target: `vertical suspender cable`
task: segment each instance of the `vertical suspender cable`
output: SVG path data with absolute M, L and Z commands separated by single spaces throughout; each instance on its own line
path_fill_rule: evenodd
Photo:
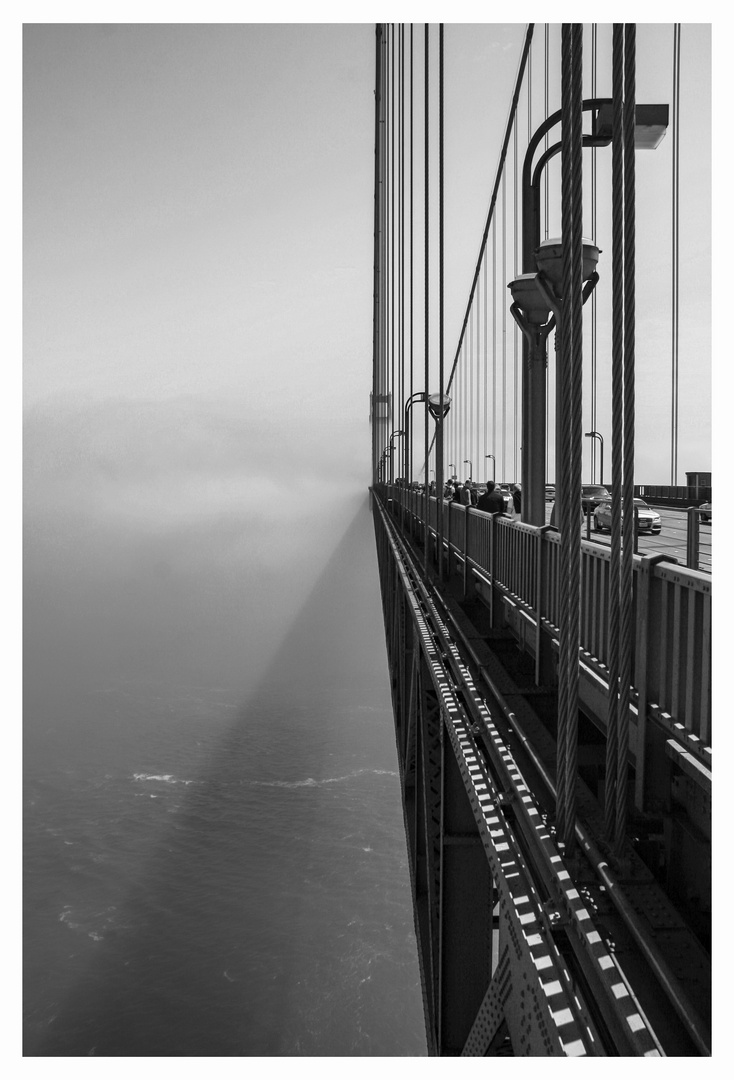
M 545 82 L 544 119 L 548 118 L 550 114 L 550 99 L 549 86 L 550 78 L 549 63 L 550 41 L 550 27 L 547 23 L 545 26 Z M 549 239 L 549 172 L 545 170 L 543 179 L 544 189 L 544 219 L 545 239 Z M 547 152 L 549 145 L 549 136 L 547 132 L 544 138 L 544 152 Z M 547 425 L 547 431 L 551 430 Z
M 612 181 L 612 499 L 610 557 L 609 646 L 609 689 L 607 725 L 605 807 L 605 826 L 608 837 L 613 839 L 615 831 L 616 784 L 619 716 L 619 665 L 621 553 L 621 503 L 623 480 L 623 347 L 624 335 L 623 276 L 624 150 L 622 121 L 624 66 L 624 41 L 622 24 L 613 24 L 612 86 L 613 104 Z
M 380 392 L 379 375 L 380 352 L 379 345 L 379 333 L 381 309 L 380 300 L 380 240 L 381 232 L 380 209 L 380 188 L 381 156 L 380 152 L 381 80 L 382 26 L 378 23 L 375 30 L 376 51 L 375 108 L 375 149 L 374 212 L 373 321 L 373 370 L 372 395 L 372 482 L 376 484 L 379 453 L 378 441 L 380 406 L 377 399 Z
M 389 210 L 390 232 L 390 322 L 391 393 L 390 428 L 391 432 L 396 429 L 395 415 L 396 380 L 395 374 L 395 50 L 395 27 L 393 23 L 390 35 L 391 44 L 390 65 L 390 188 Z M 390 466 L 390 480 L 394 481 L 394 453 L 391 439 Z
M 390 56 L 391 52 L 390 25 L 386 24 L 385 32 L 384 97 L 383 170 L 383 327 L 384 373 L 386 404 L 385 409 L 387 422 L 385 434 L 388 437 L 392 429 L 392 413 L 393 409 L 391 381 L 390 324 L 391 313 L 390 308 L 390 158 Z M 389 465 L 385 457 L 385 477 L 389 482 Z
M 597 431 L 597 295 L 595 289 L 591 296 L 591 407 L 590 412 L 591 416 L 590 431 Z M 592 146 L 591 151 L 591 239 L 595 244 L 597 237 L 597 148 Z M 598 44 L 598 24 L 592 24 L 591 97 L 597 98 L 598 66 L 597 62 Z M 596 438 L 590 438 L 591 469 L 590 483 L 596 483 Z M 599 476 L 599 483 L 603 483 L 603 477 Z
M 673 66 L 672 153 L 673 158 L 672 165 L 672 393 L 671 416 L 671 486 L 677 486 L 678 464 L 678 371 L 679 367 L 678 344 L 679 318 L 679 151 L 680 91 L 680 58 L 681 24 L 674 24 Z
M 426 22 L 424 32 L 424 348 L 425 352 L 424 367 L 425 392 L 427 397 L 429 390 L 429 215 L 429 24 Z M 429 442 L 428 411 L 427 406 L 424 410 L 424 456 L 425 486 L 424 573 L 428 574 L 429 544 L 429 451 Z
M 413 30 L 412 23 L 410 29 L 410 185 L 409 214 L 410 220 L 409 231 L 409 331 L 410 367 L 410 397 L 414 392 L 414 285 L 413 281 L 414 265 L 414 147 L 413 139 L 414 123 L 414 99 L 413 95 L 414 75 Z M 412 434 L 413 428 L 412 419 L 410 424 L 409 466 L 406 474 L 408 481 L 412 481 L 413 457 Z M 409 435 L 406 431 L 406 442 Z
M 485 252 L 483 267 L 483 284 L 484 306 L 483 335 L 484 379 L 484 421 L 483 425 L 484 433 L 484 454 L 483 461 L 485 473 L 487 468 L 488 444 L 488 359 L 488 304 L 487 281 L 487 257 Z
M 623 538 L 620 589 L 620 645 L 615 844 L 617 851 L 621 853 L 627 818 L 627 787 L 629 732 L 629 703 L 632 672 L 634 514 L 633 508 L 635 441 L 635 150 L 636 24 L 626 24 L 624 40 L 624 94 L 623 117 L 624 163 L 624 357 L 623 365 L 624 403 L 623 506 L 627 509 L 623 516 Z
M 492 326 L 493 332 L 492 337 L 493 341 L 492 346 L 492 449 L 494 465 L 493 474 L 496 480 L 497 468 L 496 463 L 497 451 L 497 325 L 497 231 L 495 218 L 492 223 L 493 249 L 493 275 L 492 282 L 493 310 Z
M 403 26 L 400 24 L 398 33 L 399 43 L 398 68 L 398 140 L 399 146 L 398 169 L 398 186 L 399 190 L 398 209 L 398 338 L 399 363 L 398 428 L 403 428 L 405 393 L 404 317 L 404 94 L 404 39 Z M 403 434 L 403 440 L 407 437 Z
M 519 210 L 518 187 L 519 172 L 518 167 L 518 125 L 516 124 L 514 130 L 513 189 L 513 260 L 512 279 L 516 277 L 519 272 L 519 261 L 518 257 L 519 241 L 518 216 Z M 518 480 L 517 456 L 518 446 L 518 341 L 519 329 L 517 323 L 513 319 L 513 482 Z
M 549 104 L 549 63 L 550 29 L 549 24 L 545 24 L 544 86 L 544 120 L 547 120 L 550 113 Z M 550 459 L 549 449 L 550 445 L 550 412 L 549 373 L 548 364 L 546 364 L 546 483 L 549 479 L 549 468 L 548 463 Z M 543 180 L 544 190 L 544 238 L 549 239 L 549 170 L 544 170 Z M 544 152 L 548 151 L 549 144 L 548 132 L 544 138 Z M 557 463 L 554 473 L 554 480 L 557 472 Z
M 560 425 L 565 437 L 557 442 L 561 451 L 561 489 L 560 494 L 562 593 L 559 652 L 558 723 L 558 765 L 559 779 L 557 799 L 558 833 L 568 853 L 575 845 L 576 779 L 578 752 L 578 706 L 581 540 L 579 525 L 579 493 L 581 485 L 582 405 L 582 166 L 582 57 L 583 29 L 581 24 L 563 24 L 562 31 L 562 159 L 563 268 L 560 369 L 561 375 L 561 404 Z
M 438 136 L 439 180 L 438 226 L 439 234 L 439 417 L 437 421 L 436 475 L 437 517 L 439 579 L 443 578 L 443 503 L 444 481 L 443 414 L 444 392 L 444 156 L 444 26 L 441 22 L 439 29 L 439 128 Z
M 476 349 L 475 353 L 476 373 L 476 404 L 475 417 L 476 421 L 475 430 L 475 441 L 476 453 L 475 462 L 479 463 L 481 450 L 480 443 L 481 424 L 480 415 L 480 408 L 481 396 L 480 392 L 482 357 L 480 330 L 481 298 L 481 293 L 478 290 L 475 301 L 476 315 Z M 480 471 L 478 463 L 477 465 L 478 472 Z
M 502 443 L 501 447 L 502 467 L 502 481 L 506 479 L 505 451 L 506 447 L 506 363 L 507 359 L 506 322 L 506 313 L 507 305 L 502 303 L 502 419 L 501 432 Z M 502 264 L 503 276 L 506 277 L 506 232 L 506 175 L 503 169 L 502 178 Z

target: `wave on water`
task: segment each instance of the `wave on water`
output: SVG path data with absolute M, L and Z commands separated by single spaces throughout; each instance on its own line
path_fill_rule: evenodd
M 318 780 L 310 777 L 300 780 L 289 781 L 281 780 L 259 781 L 254 780 L 248 782 L 250 786 L 284 788 L 319 787 L 329 784 L 340 783 L 351 780 L 362 774 L 367 773 L 374 775 L 380 775 L 397 777 L 398 773 L 391 770 L 362 768 L 343 776 L 322 778 Z
M 193 783 L 195 781 L 176 778 L 171 774 L 154 774 L 134 773 L 133 780 L 140 782 L 161 782 L 171 784 L 176 784 L 180 783 L 186 785 Z
M 58 917 L 58 921 L 65 925 L 70 931 L 79 931 L 96 942 L 104 940 L 105 933 L 114 927 L 118 920 L 118 909 L 113 905 L 102 911 L 96 911 L 86 916 L 73 913 L 70 905 L 66 904 Z

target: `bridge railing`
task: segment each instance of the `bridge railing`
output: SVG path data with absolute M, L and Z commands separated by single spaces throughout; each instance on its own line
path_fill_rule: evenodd
M 633 697 L 644 710 L 653 710 L 666 724 L 711 746 L 711 577 L 659 556 L 633 556 Z M 444 502 L 444 544 L 464 565 L 466 574 L 475 571 L 501 593 L 510 597 L 543 629 L 557 636 L 560 620 L 562 582 L 559 571 L 560 535 L 548 526 L 540 528 L 449 502 Z M 581 539 L 580 646 L 602 679 L 609 662 L 610 548 Z M 424 529 L 426 494 L 395 486 L 385 489 L 394 506 L 402 506 Z M 437 499 L 428 498 L 428 527 L 435 538 L 437 524 Z

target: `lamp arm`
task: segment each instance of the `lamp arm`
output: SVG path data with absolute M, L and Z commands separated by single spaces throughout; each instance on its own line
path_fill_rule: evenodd
M 518 326 L 531 346 L 534 339 L 530 325 L 525 318 L 517 303 L 513 302 L 510 307 L 510 312 Z
M 537 275 L 536 280 L 537 287 L 542 297 L 552 312 L 556 323 L 560 323 L 561 311 L 561 301 L 556 295 L 552 285 L 550 281 L 541 270 Z
M 594 271 L 588 281 L 585 283 L 582 294 L 582 305 L 585 304 L 599 280 L 599 275 L 597 271 Z

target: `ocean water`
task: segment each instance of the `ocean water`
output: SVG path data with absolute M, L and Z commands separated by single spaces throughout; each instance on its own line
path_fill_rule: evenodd
M 244 714 L 212 692 L 182 700 L 127 692 L 100 694 L 90 715 L 77 717 L 73 756 L 45 740 L 42 769 L 32 768 L 25 787 L 25 1053 L 37 1055 L 341 1055 L 422 1053 L 423 1034 L 405 851 L 394 762 L 381 748 L 385 711 L 342 691 L 318 708 L 274 701 L 255 703 Z M 118 722 L 105 724 L 104 749 L 94 735 L 101 717 Z
M 368 565 L 358 633 L 346 637 L 329 596 L 318 590 L 260 686 L 244 699 L 230 686 L 120 680 L 98 688 L 80 685 L 26 704 L 24 762 L 24 1054 L 28 1056 L 302 1056 L 423 1055 L 425 1038 L 400 797 L 376 586 Z M 311 630 L 320 625 L 317 662 Z M 364 521 L 359 529 L 359 551 L 365 553 Z M 346 549 L 341 566 L 353 565 Z

